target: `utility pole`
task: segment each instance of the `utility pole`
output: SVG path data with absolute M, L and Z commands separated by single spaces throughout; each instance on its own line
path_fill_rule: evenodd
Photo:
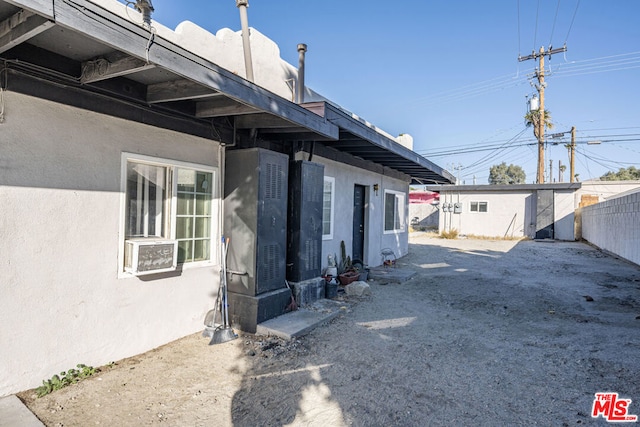
M 460 185 L 460 171 L 462 168 L 462 166 L 459 162 L 457 166 L 453 162 L 451 165 L 451 169 L 457 171 L 457 176 L 456 185 Z
M 574 125 L 571 130 L 571 135 L 570 156 L 570 183 L 573 183 L 575 180 L 575 136 L 576 130 Z
M 559 170 L 558 177 L 558 182 L 562 183 L 563 181 L 563 173 L 566 168 L 566 166 L 562 165 L 562 161 L 560 159 L 558 162 L 558 169 Z
M 553 182 L 553 161 L 551 158 L 549 161 L 549 181 L 550 183 Z
M 541 47 L 538 53 L 534 52 L 530 55 L 523 57 L 519 56 L 518 59 L 520 62 L 532 59 L 539 59 L 539 67 L 537 72 L 539 99 L 539 109 L 538 124 L 534 123 L 535 127 L 537 124 L 538 154 L 537 183 L 540 184 L 544 183 L 544 142 L 545 138 L 544 134 L 545 128 L 545 118 L 544 95 L 544 91 L 546 84 L 544 80 L 544 56 L 550 56 L 553 54 L 567 51 L 566 45 L 561 48 L 553 49 L 550 46 L 549 50 L 545 51 L 544 47 Z

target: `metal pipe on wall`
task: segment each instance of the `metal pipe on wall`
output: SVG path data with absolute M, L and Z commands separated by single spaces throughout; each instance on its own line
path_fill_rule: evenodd
M 302 43 L 297 45 L 297 49 L 299 54 L 298 77 L 298 81 L 296 95 L 296 101 L 299 105 L 304 102 L 305 85 L 305 54 L 307 50 L 307 45 Z
M 239 9 L 240 15 L 242 34 L 244 56 L 246 75 L 246 77 L 249 81 L 254 82 L 254 78 L 251 53 L 250 40 L 247 11 L 248 6 L 248 0 L 236 0 L 236 5 Z

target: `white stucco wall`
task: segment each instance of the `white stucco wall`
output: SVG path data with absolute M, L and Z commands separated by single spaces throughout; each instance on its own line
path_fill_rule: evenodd
M 214 166 L 218 163 L 218 144 L 213 142 L 102 115 L 6 91 L 4 95 L 5 120 L 0 126 L 0 235 L 1 292 L 0 305 L 0 396 L 40 385 L 42 380 L 82 363 L 96 366 L 140 353 L 202 329 L 204 316 L 212 306 L 218 283 L 218 266 L 185 269 L 178 275 L 157 280 L 117 279 L 121 201 L 121 152 L 128 152 Z
M 575 198 L 573 189 L 564 191 L 559 190 L 555 190 L 554 195 L 554 238 L 557 240 L 564 240 L 571 241 L 575 240 L 575 218 L 574 211 L 575 213 L 574 202 Z
M 459 234 L 495 237 L 535 237 L 537 195 L 535 190 L 524 190 L 522 191 L 508 191 L 442 192 L 440 198 L 439 231 L 457 229 Z M 574 231 L 574 190 L 555 190 L 554 191 L 554 238 L 560 240 L 575 240 Z M 442 212 L 443 203 L 452 203 L 462 202 L 462 213 Z M 469 211 L 471 202 L 487 202 L 488 209 L 486 213 Z
M 600 202 L 604 201 L 621 193 L 638 188 L 640 188 L 640 181 L 595 181 L 584 181 L 580 189 L 577 190 L 575 194 L 575 209 L 579 207 L 581 199 L 583 195 L 594 196 L 598 196 L 598 201 Z
M 454 229 L 458 230 L 459 234 L 498 237 L 521 237 L 528 236 L 530 231 L 531 215 L 530 205 L 535 203 L 535 197 L 531 198 L 531 192 L 502 192 L 470 193 L 442 192 L 440 198 L 439 231 Z M 455 204 L 457 202 L 462 203 L 462 213 L 442 212 L 442 204 L 447 203 Z M 471 201 L 476 202 L 487 202 L 487 212 L 470 212 Z
M 607 251 L 640 265 L 640 191 L 639 191 L 579 209 L 582 225 L 582 237 L 589 242 Z
M 380 253 L 383 248 L 391 248 L 398 258 L 408 253 L 408 195 L 409 187 L 408 183 L 402 180 L 383 175 L 314 155 L 312 161 L 324 165 L 324 176 L 335 178 L 334 230 L 332 240 L 323 240 L 322 249 L 322 268 L 327 267 L 328 255 L 337 254 L 339 262 L 340 256 L 340 242 L 344 240 L 347 253 L 350 257 L 353 240 L 353 215 L 354 189 L 355 185 L 365 186 L 365 228 L 364 257 L 363 262 L 372 267 L 381 265 L 382 259 Z M 405 193 L 405 230 L 401 232 L 389 233 L 384 233 L 384 189 Z M 379 184 L 378 195 L 373 190 L 373 184 Z M 307 159 L 308 156 L 298 155 L 298 159 Z

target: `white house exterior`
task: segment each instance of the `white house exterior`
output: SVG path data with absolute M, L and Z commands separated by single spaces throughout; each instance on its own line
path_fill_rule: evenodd
M 152 127 L 8 91 L 4 94 L 5 120 L 1 127 L 3 168 L 0 195 L 2 202 L 0 254 L 2 265 L 2 297 L 0 301 L 0 343 L 0 396 L 38 385 L 40 381 L 79 363 L 98 365 L 140 353 L 201 329 L 204 316 L 212 304 L 211 297 L 218 285 L 218 259 L 214 250 L 208 261 L 185 264 L 180 275 L 168 275 L 160 280 L 144 280 L 124 272 L 121 262 L 124 246 L 121 241 L 125 220 L 121 175 L 126 164 L 125 156 L 155 162 L 209 171 L 218 181 L 219 155 L 218 144 L 195 137 Z M 221 232 L 214 220 L 209 238 L 213 241 Z M 211 202 L 214 210 L 220 199 L 216 191 Z
M 5 29 L 0 42 L 0 58 L 4 64 L 0 97 L 0 260 L 2 264 L 0 310 L 0 397 L 39 385 L 43 379 L 81 363 L 96 366 L 134 355 L 202 329 L 205 313 L 213 307 L 220 280 L 220 238 L 228 236 L 229 184 L 239 173 L 226 165 L 233 152 L 264 152 L 285 159 L 285 168 L 298 160 L 322 166 L 322 232 L 315 243 L 319 245 L 317 275 L 330 253 L 339 253 L 342 240 L 350 253 L 361 238 L 363 263 L 380 265 L 380 250 L 391 247 L 399 257 L 408 249 L 407 203 L 409 182 L 453 182 L 453 176 L 399 143 L 408 138 L 394 138 L 305 88 L 310 104 L 294 104 L 286 80 L 298 76 L 295 69 L 280 59 L 276 45 L 253 30 L 256 83 L 244 80 L 240 34 L 222 29 L 215 37 L 187 22 L 174 32 L 153 21 L 155 40 L 136 12 L 114 0 L 78 1 L 0 0 L 0 21 Z M 237 300 L 272 309 L 269 315 L 282 314 L 287 293 L 282 272 L 279 290 L 241 296 Z M 242 325 L 262 321 L 238 302 L 234 312 Z M 354 234 L 354 193 L 360 193 L 361 228 Z M 265 200 L 260 198 L 241 213 L 254 218 Z M 290 234 L 295 232 L 285 214 L 272 218 Z M 285 180 L 283 189 L 296 197 L 302 190 Z
M 573 184 L 513 185 L 463 185 L 427 186 L 427 190 L 440 192 L 440 209 L 439 228 L 440 232 L 455 229 L 462 235 L 470 235 L 509 238 L 527 237 L 532 238 L 551 238 L 559 240 L 575 240 L 574 227 L 574 207 L 575 193 L 580 187 L 580 183 Z

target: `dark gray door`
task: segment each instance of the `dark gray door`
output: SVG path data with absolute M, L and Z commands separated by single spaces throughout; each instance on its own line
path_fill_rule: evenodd
M 537 193 L 536 227 L 535 239 L 554 239 L 554 190 L 538 190 Z
M 353 226 L 352 260 L 359 260 L 363 262 L 365 225 L 364 223 L 365 219 L 365 187 L 360 185 L 355 185 L 354 190 Z

